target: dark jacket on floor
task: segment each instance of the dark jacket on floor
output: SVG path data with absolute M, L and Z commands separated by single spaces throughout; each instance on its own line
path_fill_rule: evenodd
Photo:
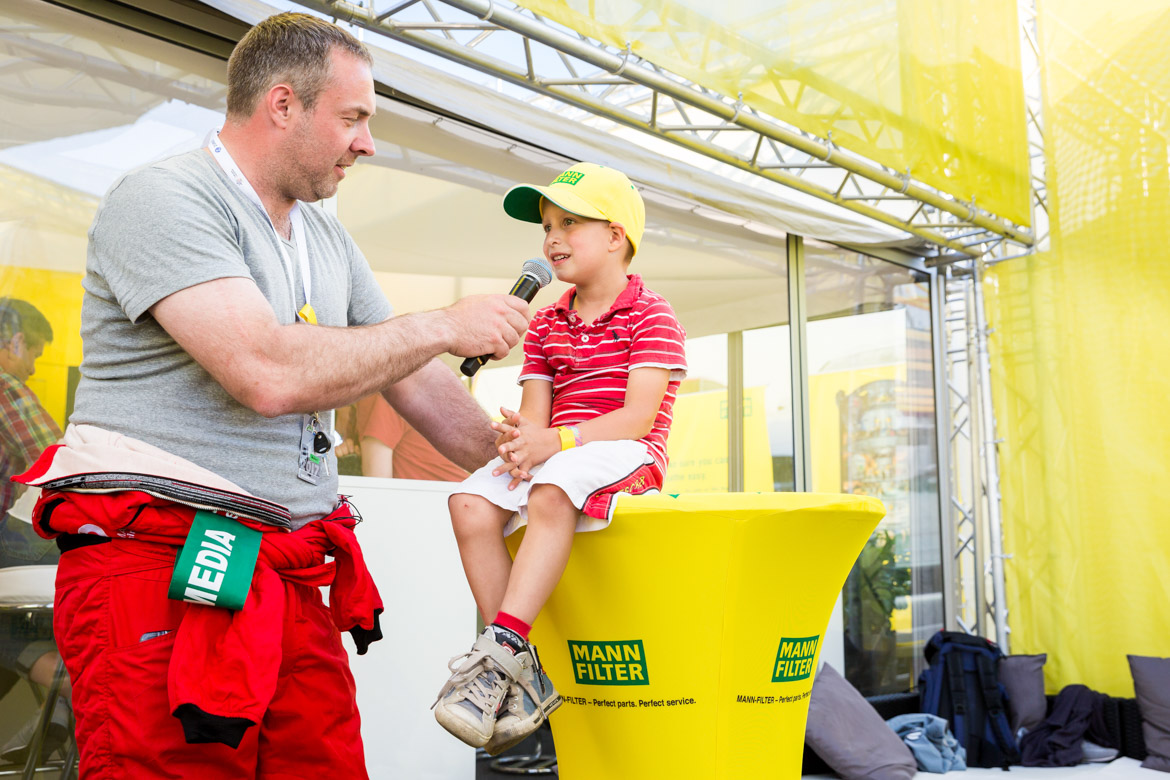
M 1024 736 L 1020 742 L 1023 765 L 1040 767 L 1073 766 L 1081 763 L 1083 757 L 1082 742 L 1086 739 L 1107 747 L 1117 747 L 1105 723 L 1104 705 L 1108 697 L 1081 685 L 1068 685 L 1055 698 L 1051 713 L 1041 725 Z

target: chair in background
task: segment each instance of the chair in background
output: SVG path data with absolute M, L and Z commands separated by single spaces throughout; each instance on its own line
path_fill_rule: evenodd
M 0 615 L 9 616 L 11 625 L 20 620 L 32 621 L 38 617 L 51 616 L 53 607 L 56 570 L 56 565 L 9 566 L 0 570 Z M 42 749 L 52 721 L 53 711 L 61 692 L 66 676 L 64 665 L 59 660 L 47 693 L 42 696 L 40 686 L 30 682 L 39 707 L 39 716 L 29 747 L 28 756 L 23 766 L 17 765 L 0 766 L 0 777 L 21 777 L 26 780 L 51 772 L 57 772 L 57 777 L 66 778 L 75 776 L 76 744 L 72 737 L 72 723 L 70 718 L 70 735 L 63 746 L 64 756 L 61 760 L 43 760 Z

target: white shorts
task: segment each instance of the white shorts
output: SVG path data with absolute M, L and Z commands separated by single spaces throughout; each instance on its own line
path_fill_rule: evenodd
M 523 481 L 513 490 L 507 490 L 512 478 L 507 472 L 495 477 L 491 472 L 505 462 L 497 457 L 464 480 L 454 492 L 481 496 L 497 506 L 515 512 L 504 528 L 505 537 L 527 524 L 527 497 L 534 485 L 551 484 L 562 489 L 578 509 L 583 508 L 587 499 L 595 492 L 620 482 L 653 460 L 645 443 L 633 440 L 592 442 L 556 453 L 544 463 L 534 468 L 531 481 Z M 579 515 L 576 532 L 600 530 L 608 526 L 612 517 L 612 503 L 610 516 L 605 518 L 590 517 L 584 514 Z

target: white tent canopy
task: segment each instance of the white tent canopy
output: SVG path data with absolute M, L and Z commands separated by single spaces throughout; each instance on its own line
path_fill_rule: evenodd
M 707 206 L 743 226 L 775 234 L 791 232 L 836 242 L 885 245 L 905 239 L 907 235 L 832 205 L 751 175 L 728 178 L 726 168 L 719 176 L 695 166 L 701 160 L 693 154 L 683 163 L 681 150 L 660 143 L 656 152 L 614 135 L 564 118 L 561 114 L 515 98 L 463 76 L 471 73 L 463 68 L 458 76 L 419 61 L 420 57 L 408 57 L 374 45 L 375 79 L 396 91 L 497 132 L 506 138 L 523 139 L 533 146 L 558 151 L 562 156 L 544 172 L 557 173 L 573 160 L 598 161 L 623 170 L 633 179 L 666 197 L 673 196 L 695 206 Z M 304 10 L 292 2 L 267 3 L 256 0 L 204 0 L 210 5 L 252 25 L 272 14 L 288 8 Z M 524 144 L 512 148 L 517 157 L 525 155 Z M 366 43 L 376 44 L 375 36 L 366 34 Z
M 499 197 L 516 182 L 546 182 L 575 159 L 598 160 L 626 170 L 642 187 L 648 206 L 648 238 L 633 267 L 673 302 L 691 337 L 787 322 L 785 234 L 789 232 L 849 243 L 886 242 L 900 238 L 890 230 L 845 211 L 762 182 L 732 182 L 586 126 L 567 122 L 549 111 L 375 46 L 377 80 L 470 122 L 380 96 L 372 127 L 379 153 L 352 170 L 337 199 L 337 212 L 362 248 L 399 312 L 444 305 L 462 294 L 502 291 L 513 281 L 524 259 L 540 253 L 539 229 L 504 216 Z M 10 184 L 0 195 L 0 215 L 10 247 L 24 225 L 74 239 L 67 241 L 21 242 L 20 265 L 78 271 L 84 268 L 84 239 L 96 200 L 126 170 L 199 145 L 208 131 L 222 124 L 223 62 L 97 20 L 79 24 L 77 15 L 33 0 L 15 0 L 1 12 L 7 30 L 0 46 L 0 114 L 9 128 L 0 155 L 0 172 Z M 279 9 L 255 0 L 215 0 L 211 3 L 252 23 Z M 555 283 L 536 302 L 546 303 L 561 290 Z M 75 77 L 79 61 L 86 65 L 83 77 Z

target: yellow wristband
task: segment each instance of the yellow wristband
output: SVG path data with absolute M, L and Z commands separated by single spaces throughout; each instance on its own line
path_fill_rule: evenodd
M 558 426 L 556 430 L 557 430 L 560 441 L 562 451 L 572 448 L 577 446 L 574 434 L 567 426 Z

